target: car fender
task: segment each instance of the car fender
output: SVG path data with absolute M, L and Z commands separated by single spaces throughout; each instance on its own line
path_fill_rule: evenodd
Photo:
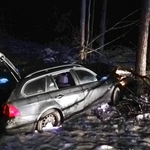
M 115 88 L 115 85 L 111 85 L 108 89 L 103 96 L 103 99 L 107 100 L 107 102 L 110 102 L 111 100 L 112 94 Z

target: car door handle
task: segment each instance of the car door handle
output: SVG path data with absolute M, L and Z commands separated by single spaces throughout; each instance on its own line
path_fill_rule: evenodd
M 65 95 L 60 94 L 54 97 L 58 99 L 59 99 L 63 97 Z

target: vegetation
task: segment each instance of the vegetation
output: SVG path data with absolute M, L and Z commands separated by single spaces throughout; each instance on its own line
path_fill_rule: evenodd
M 136 54 L 137 56 L 136 61 L 135 68 L 132 72 L 135 77 L 135 80 L 133 90 L 130 89 L 129 91 L 132 96 L 132 100 L 134 108 L 129 106 L 126 101 L 121 102 L 121 106 L 131 109 L 128 111 L 131 112 L 134 110 L 137 110 L 137 108 L 135 109 L 137 103 L 138 108 L 138 111 L 142 111 L 143 105 L 145 110 L 145 105 L 148 106 L 148 102 L 150 98 L 148 93 L 150 93 L 149 89 L 150 87 L 150 78 L 148 77 L 147 70 L 148 66 L 147 65 L 148 60 L 150 55 L 149 55 L 148 51 L 150 44 L 149 28 L 150 18 L 150 0 L 143 0 L 142 7 L 140 23 L 139 35 L 138 46 Z M 91 1 L 82 0 L 81 11 L 81 40 L 81 44 L 80 57 L 81 63 L 83 63 L 87 62 L 87 55 L 91 54 L 91 53 L 95 52 L 99 54 L 104 50 L 104 46 L 105 46 L 110 43 L 105 43 L 105 34 L 111 30 L 125 28 L 130 26 L 131 28 L 124 33 L 123 34 L 124 37 L 133 27 L 139 23 L 139 21 L 133 21 L 129 23 L 123 24 L 129 16 L 136 12 L 136 11 L 122 19 L 113 26 L 110 28 L 106 30 L 106 16 L 107 0 L 103 0 L 101 13 L 100 28 L 100 34 L 95 38 L 92 37 L 91 41 L 89 41 L 90 34 L 89 30 L 87 30 L 86 29 L 85 18 L 88 18 L 88 29 L 89 29 L 90 24 L 90 20 L 91 18 L 85 16 L 89 16 L 90 15 L 89 10 L 87 14 L 86 8 L 88 5 L 89 9 L 91 5 Z M 98 48 L 93 49 L 90 44 L 94 42 L 95 40 L 99 40 Z M 144 94 L 144 99 L 147 99 L 147 101 L 142 101 L 139 97 L 143 96 Z M 119 36 L 119 37 L 110 42 L 113 42 L 121 37 L 122 36 Z

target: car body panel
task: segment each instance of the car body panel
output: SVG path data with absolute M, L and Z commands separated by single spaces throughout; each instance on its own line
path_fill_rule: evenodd
M 52 96 L 53 100 L 57 102 L 61 107 L 62 111 L 63 109 L 64 117 L 68 117 L 69 115 L 77 112 L 78 111 L 82 110 L 84 107 L 84 97 L 85 97 L 81 86 L 75 86 L 70 88 L 66 88 L 59 90 L 55 91 L 49 94 Z
M 110 88 L 108 88 L 112 85 L 108 84 L 107 83 L 107 82 L 100 83 L 98 82 L 94 82 L 96 83 L 92 83 L 83 85 L 83 89 L 86 97 L 85 98 L 85 107 L 89 105 L 89 104 L 94 102 L 95 100 L 99 100 L 106 92 L 110 90 Z M 104 101 L 106 102 L 106 103 L 110 101 L 110 99 Z M 102 102 L 103 99 L 102 98 L 100 102 Z

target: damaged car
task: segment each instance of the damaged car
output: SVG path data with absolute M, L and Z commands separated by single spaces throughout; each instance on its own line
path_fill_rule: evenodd
M 2 113 L 5 119 L 5 129 L 6 133 L 24 133 L 33 132 L 36 130 L 40 132 L 44 131 L 45 127 L 50 124 L 53 126 L 59 126 L 65 121 L 72 116 L 85 110 L 89 108 L 93 105 L 107 103 L 113 104 L 120 99 L 123 85 L 122 83 L 126 81 L 126 78 L 119 80 L 113 76 L 111 74 L 103 77 L 101 77 L 90 69 L 78 64 L 65 64 L 52 67 L 46 68 L 33 72 L 22 78 L 21 77 L 18 69 L 0 52 L 0 61 L 2 62 L 9 68 L 12 75 L 17 83 L 15 87 L 12 91 L 9 97 L 3 105 Z

